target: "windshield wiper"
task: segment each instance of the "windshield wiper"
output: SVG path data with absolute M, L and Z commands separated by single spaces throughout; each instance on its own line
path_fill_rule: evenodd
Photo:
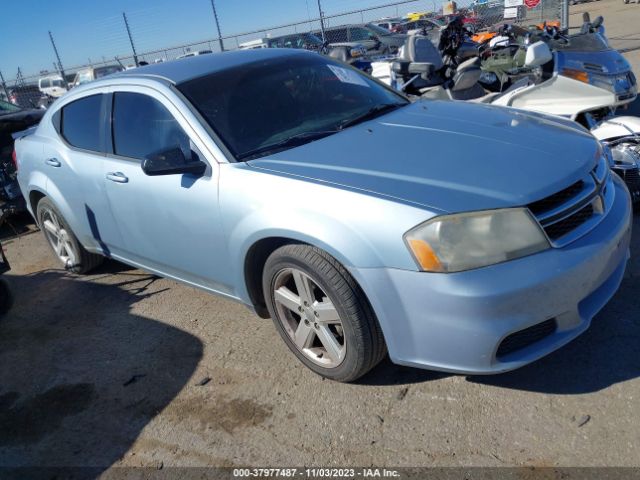
M 340 123 L 338 128 L 341 130 L 355 125 L 374 118 L 384 113 L 395 109 L 405 105 L 401 103 L 392 103 L 388 104 L 380 104 L 373 107 L 363 113 L 356 116 L 352 118 L 346 120 Z
M 292 148 L 296 146 L 300 146 L 306 143 L 337 133 L 340 130 L 315 131 L 300 133 L 284 139 L 280 141 L 245 152 L 238 156 L 238 160 L 250 160 L 271 153 L 284 150 L 288 148 Z

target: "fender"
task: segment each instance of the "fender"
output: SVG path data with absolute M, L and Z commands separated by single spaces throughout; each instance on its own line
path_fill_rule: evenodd
M 640 117 L 630 116 L 620 116 L 605 120 L 592 129 L 591 132 L 598 140 L 603 141 L 611 140 L 622 137 L 629 136 L 640 135 Z

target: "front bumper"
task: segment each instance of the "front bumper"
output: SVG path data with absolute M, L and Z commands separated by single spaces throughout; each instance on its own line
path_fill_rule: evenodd
M 382 327 L 391 359 L 394 363 L 437 370 L 469 374 L 493 374 L 515 369 L 546 355 L 572 340 L 588 328 L 592 319 L 614 294 L 621 283 L 628 258 L 631 232 L 631 205 L 629 195 L 621 180 L 614 178 L 615 198 L 612 208 L 598 226 L 585 236 L 563 248 L 554 248 L 538 254 L 494 266 L 453 274 L 440 274 L 382 268 L 368 269 L 354 269 L 352 273 L 367 295 Z M 533 344 L 499 357 L 497 353 L 501 342 L 509 335 L 554 318 L 557 326 L 554 332 Z

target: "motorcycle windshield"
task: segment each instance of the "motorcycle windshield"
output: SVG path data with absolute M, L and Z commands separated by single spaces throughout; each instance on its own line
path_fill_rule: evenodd
M 588 33 L 584 34 L 569 35 L 569 44 L 562 41 L 554 41 L 552 48 L 557 50 L 570 51 L 595 52 L 609 50 L 610 48 L 606 39 L 598 33 Z

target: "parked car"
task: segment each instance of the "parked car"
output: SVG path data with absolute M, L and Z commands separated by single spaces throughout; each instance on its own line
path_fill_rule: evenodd
M 403 33 L 409 35 L 413 35 L 417 33 L 423 33 L 431 39 L 436 40 L 439 36 L 440 29 L 446 26 L 447 22 L 442 19 L 435 18 L 426 18 L 418 20 L 405 22 L 395 27 L 392 31 L 395 33 Z
M 214 53 L 210 50 L 200 50 L 198 51 L 194 51 L 183 54 L 175 58 L 178 59 L 187 58 L 202 55 Z
M 471 374 L 496 373 L 518 368 L 553 351 L 580 335 L 619 287 L 629 255 L 631 208 L 629 193 L 619 177 L 611 174 L 600 144 L 578 124 L 562 118 L 464 102 L 422 101 L 413 103 L 365 75 L 334 60 L 303 50 L 260 49 L 199 57 L 132 70 L 71 91 L 48 110 L 38 128 L 16 141 L 18 177 L 30 209 L 60 262 L 75 273 L 89 272 L 106 256 L 247 304 L 261 317 L 271 317 L 288 348 L 310 369 L 333 380 L 350 381 L 362 376 L 387 354 L 394 363 Z
M 406 35 L 399 35 L 389 32 L 382 28 L 372 24 L 365 24 L 363 25 L 346 25 L 335 27 L 325 29 L 325 36 L 326 40 L 330 46 L 363 46 L 366 50 L 367 54 L 373 56 L 394 53 L 403 45 L 406 38 Z M 313 32 L 320 37 L 321 32 Z
M 358 43 L 338 43 L 330 44 L 322 41 L 317 35 L 310 33 L 297 33 L 278 37 L 257 39 L 240 44 L 239 48 L 243 50 L 247 50 L 267 48 L 284 48 L 303 49 L 319 53 L 334 58 L 351 65 L 364 71 L 370 71 L 371 63 L 362 59 L 366 56 L 367 52 L 364 46 Z
M 15 161 L 12 157 L 14 146 L 13 134 L 29 128 L 38 123 L 45 113 L 43 109 L 24 109 L 12 103 L 0 101 L 0 215 L 24 209 L 24 204 L 19 186 L 16 179 Z
M 108 66 L 96 67 L 89 67 L 79 70 L 76 74 L 73 82 L 73 86 L 78 86 L 98 79 L 109 75 L 123 71 L 124 67 L 117 65 L 106 65 Z
M 384 18 L 370 23 L 372 24 L 385 29 L 389 31 L 391 31 L 394 26 L 399 24 L 403 22 L 403 19 L 399 18 Z
M 67 87 L 66 83 L 60 75 L 51 75 L 40 78 L 38 82 L 38 88 L 40 92 L 44 95 L 48 97 L 58 98 L 67 92 Z
M 319 37 L 311 33 L 297 33 L 282 36 L 262 38 L 246 42 L 239 45 L 239 49 L 279 48 L 287 48 L 304 49 L 318 52 L 322 52 L 323 48 L 323 42 Z

